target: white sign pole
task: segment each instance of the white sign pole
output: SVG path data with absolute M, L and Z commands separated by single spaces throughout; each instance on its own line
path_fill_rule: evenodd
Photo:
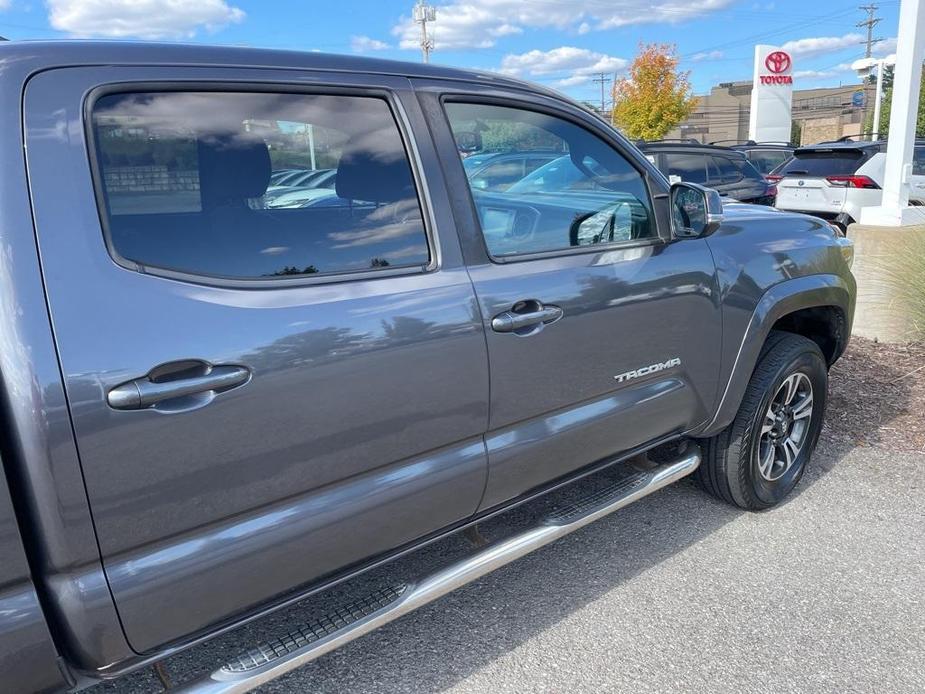
M 913 156 L 922 64 L 925 53 L 925 0 L 902 0 L 899 19 L 899 28 L 890 117 L 882 200 L 880 206 L 862 208 L 860 221 L 864 224 L 884 226 L 896 226 L 925 223 L 925 216 L 920 208 L 909 207 L 909 188 Z
M 883 82 L 884 72 L 886 65 L 884 60 L 877 61 L 878 71 L 876 85 L 874 113 L 871 127 L 872 135 L 872 140 L 876 141 L 880 139 L 879 129 L 880 125 L 882 98 Z
M 765 45 L 756 45 L 755 50 L 755 58 L 749 124 L 749 139 L 758 142 L 789 142 L 791 137 L 792 113 L 792 60 L 790 54 L 775 46 Z

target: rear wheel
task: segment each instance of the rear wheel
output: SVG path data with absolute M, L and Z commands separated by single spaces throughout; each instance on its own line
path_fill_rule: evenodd
M 762 351 L 735 419 L 725 430 L 705 442 L 703 461 L 697 473 L 699 482 L 708 492 L 729 503 L 748 510 L 762 510 L 778 504 L 798 483 L 815 448 L 821 428 L 826 404 L 827 384 L 826 362 L 818 346 L 810 340 L 798 335 L 776 331 L 771 333 Z

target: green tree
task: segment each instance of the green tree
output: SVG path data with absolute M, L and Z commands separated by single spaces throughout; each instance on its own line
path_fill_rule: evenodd
M 621 128 L 630 138 L 651 140 L 661 138 L 691 114 L 697 104 L 697 98 L 693 96 L 688 72 L 678 71 L 679 60 L 675 46 L 668 44 L 644 44 L 640 43 L 639 52 L 630 67 L 628 76 L 616 81 L 613 88 L 614 105 L 612 115 L 613 124 Z
M 884 72 L 884 86 L 881 105 L 880 123 L 875 128 L 873 122 L 873 104 L 869 105 L 864 124 L 864 132 L 878 132 L 882 138 L 888 135 L 893 89 L 893 69 L 890 65 Z M 920 92 L 917 115 L 916 128 L 916 136 L 925 137 L 925 68 L 920 75 Z

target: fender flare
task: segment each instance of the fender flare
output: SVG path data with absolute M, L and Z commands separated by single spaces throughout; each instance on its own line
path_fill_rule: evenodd
M 840 350 L 844 349 L 851 332 L 851 323 L 854 311 L 855 285 L 854 281 L 832 274 L 819 274 L 786 280 L 769 288 L 762 296 L 752 314 L 718 404 L 713 418 L 696 436 L 701 437 L 713 436 L 730 424 L 736 415 L 764 344 L 775 323 L 781 318 L 798 310 L 817 307 L 834 307 L 842 313 L 839 338 Z

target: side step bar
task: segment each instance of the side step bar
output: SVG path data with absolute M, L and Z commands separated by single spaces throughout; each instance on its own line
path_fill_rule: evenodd
M 414 583 L 391 586 L 344 606 L 314 622 L 295 629 L 280 638 L 258 645 L 204 677 L 179 686 L 170 691 L 188 694 L 226 694 L 246 692 L 295 669 L 484 575 L 636 501 L 649 494 L 694 472 L 701 462 L 701 450 L 691 441 L 679 458 L 644 472 L 637 472 L 577 503 L 553 513 L 538 525 L 511 538 L 487 546 L 473 555 Z

